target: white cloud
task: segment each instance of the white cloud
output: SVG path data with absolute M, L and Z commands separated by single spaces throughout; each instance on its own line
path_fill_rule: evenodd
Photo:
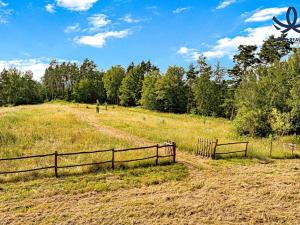
M 73 40 L 78 44 L 87 45 L 92 47 L 101 48 L 105 45 L 107 39 L 112 38 L 124 38 L 130 34 L 129 28 L 125 30 L 117 31 L 112 31 L 100 33 L 98 33 L 94 35 L 90 35 L 79 37 L 77 37 Z
M 199 57 L 202 54 L 196 49 L 194 49 L 186 47 L 181 47 L 177 52 L 177 54 L 181 55 L 188 61 L 196 61 Z
M 245 20 L 245 22 L 258 22 L 270 20 L 275 16 L 278 16 L 286 12 L 288 8 L 286 7 L 282 7 L 284 8 L 268 8 L 256 11 L 255 13 Z
M 134 19 L 131 14 L 128 14 L 126 15 L 122 18 L 121 19 L 126 22 L 129 23 L 138 23 L 142 20 L 136 19 Z
M 0 7 L 4 7 L 8 6 L 8 3 L 6 3 L 0 0 Z
M 218 9 L 223 9 L 237 2 L 237 0 L 225 0 L 219 3 L 219 5 L 215 8 Z
M 174 14 L 179 14 L 184 12 L 192 8 L 190 7 L 181 7 L 183 8 L 178 8 L 174 10 L 173 11 Z
M 190 50 L 186 47 L 181 47 L 178 51 L 177 53 L 183 55 L 188 53 L 189 51 Z
M 56 4 L 61 7 L 66 8 L 72 11 L 86 11 L 90 9 L 98 0 L 56 0 Z
M 64 29 L 64 32 L 67 33 L 71 33 L 80 31 L 80 27 L 79 23 L 76 23 L 76 24 L 68 26 Z
M 10 61 L 4 60 L 0 60 L 0 70 L 1 72 L 4 68 L 8 69 L 14 67 L 24 72 L 30 70 L 33 72 L 35 81 L 36 80 L 40 80 L 40 79 L 44 74 L 46 68 L 47 68 L 50 61 L 50 59 L 44 58 L 38 58 L 34 59 L 24 59 L 8 60 Z
M 46 11 L 50 13 L 55 13 L 56 12 L 55 9 L 55 5 L 53 4 L 47 4 L 45 7 Z
M 238 47 L 241 45 L 256 45 L 259 49 L 262 45 L 264 40 L 266 40 L 270 35 L 274 35 L 275 37 L 279 37 L 282 33 L 278 31 L 272 26 L 265 26 L 253 28 L 248 28 L 244 30 L 245 34 L 236 36 L 231 38 L 230 37 L 226 37 L 218 40 L 214 46 L 207 51 L 203 51 L 203 55 L 209 59 L 228 57 L 231 59 L 236 52 Z M 196 49 L 184 47 L 181 47 L 177 53 L 183 56 L 189 60 L 197 60 L 200 54 L 200 51 Z M 288 37 L 299 36 L 294 32 L 290 32 Z
M 210 50 L 203 53 L 205 57 L 210 58 L 221 58 L 225 56 L 227 56 L 231 58 L 236 51 L 239 45 L 257 45 L 258 47 L 262 47 L 263 41 L 267 39 L 270 35 L 274 35 L 276 37 L 280 36 L 281 34 L 280 32 L 276 30 L 273 26 L 261 26 L 263 27 L 252 28 L 248 28 L 244 31 L 247 34 L 238 36 L 232 38 L 226 37 L 218 40 L 215 46 Z
M 90 31 L 95 31 L 102 27 L 104 27 L 109 24 L 111 23 L 111 19 L 110 21 L 107 16 L 104 14 L 95 14 L 88 18 L 89 24 L 91 26 Z
M 50 63 L 52 59 L 44 57 L 40 57 L 40 58 L 17 59 L 11 60 L 1 60 L 0 58 L 0 73 L 4 68 L 7 69 L 12 68 L 16 68 L 22 71 L 23 72 L 29 71 L 29 70 L 33 72 L 33 78 L 38 81 L 42 78 L 45 72 L 46 68 L 48 68 Z M 55 60 L 59 63 L 65 62 L 67 61 L 73 63 L 80 63 L 76 60 L 57 59 Z

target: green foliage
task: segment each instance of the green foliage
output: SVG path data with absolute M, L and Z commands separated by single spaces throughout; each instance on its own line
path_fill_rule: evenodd
M 120 101 L 121 105 L 126 106 L 136 106 L 140 104 L 140 99 L 141 101 L 143 83 L 145 75 L 153 71 L 159 71 L 157 70 L 159 69 L 152 65 L 150 61 L 146 62 L 142 61 L 139 65 L 135 66 L 132 62 L 127 69 L 127 73 L 125 77 L 122 82 L 120 89 Z
M 225 82 L 223 81 L 225 72 L 223 68 L 218 63 L 213 71 L 212 67 L 207 64 L 205 57 L 201 56 L 198 61 L 199 69 L 199 76 L 193 81 L 192 88 L 194 98 L 195 106 L 193 111 L 200 115 L 215 116 L 223 116 L 222 110 L 222 106 L 224 102 L 224 98 L 227 87 Z M 213 77 L 215 78 L 213 81 Z
M 153 110 L 157 110 L 158 108 L 157 99 L 156 101 L 157 96 L 156 89 L 158 80 L 162 79 L 161 78 L 161 76 L 159 72 L 157 71 L 153 71 L 148 74 L 145 77 L 143 84 L 141 101 L 140 102 L 145 108 Z
M 260 61 L 266 64 L 271 64 L 277 61 L 281 61 L 279 60 L 290 53 L 292 49 L 291 47 L 292 43 L 286 39 L 286 35 L 282 35 L 280 38 L 281 40 L 280 42 L 278 38 L 276 39 L 273 34 L 266 40 L 264 42 L 260 51 L 259 55 Z
M 16 69 L 10 69 L 8 70 L 4 69 L 0 74 L 0 106 L 10 104 L 14 105 L 38 103 L 42 102 L 43 98 L 43 93 L 42 86 L 37 82 L 33 80 L 33 75 L 31 71 L 28 71 L 24 73 Z
M 146 76 L 144 81 L 142 91 L 141 104 L 146 108 L 165 112 L 169 112 L 182 113 L 186 112 L 187 98 L 187 88 L 183 79 L 185 72 L 183 68 L 174 66 L 175 67 L 169 67 L 166 74 L 162 77 L 157 70 L 153 71 Z
M 248 71 L 243 78 L 236 95 L 236 102 L 239 112 L 236 121 L 238 133 L 245 133 L 254 136 L 266 136 L 270 134 L 275 134 L 280 136 L 292 133 L 299 133 L 299 89 L 299 76 L 297 75 L 299 70 L 299 61 L 294 59 L 299 59 L 299 52 L 295 51 L 293 55 L 285 62 L 276 61 L 271 66 L 260 65 L 257 69 Z
M 187 98 L 187 89 L 183 80 L 183 77 L 185 73 L 183 68 L 174 66 L 168 68 L 167 73 L 163 76 L 157 82 L 156 88 L 156 92 L 157 110 L 165 112 L 169 112 L 182 113 L 186 112 Z
M 234 54 L 233 60 L 235 64 L 233 68 L 232 69 L 228 71 L 236 86 L 238 86 L 241 81 L 244 74 L 248 69 L 255 68 L 255 67 L 259 62 L 259 60 L 256 54 L 257 46 L 253 45 L 240 45 L 238 48 L 238 52 L 235 56 Z
M 52 60 L 49 66 L 46 70 L 44 75 L 42 79 L 42 81 L 46 91 L 46 98 L 49 100 L 59 99 L 72 100 L 72 94 L 74 86 L 80 81 L 80 74 L 78 66 L 74 63 L 68 62 L 69 63 L 64 62 L 60 65 L 56 60 Z
M 270 125 L 268 122 L 268 114 L 262 110 L 256 109 L 249 110 L 248 108 L 244 107 L 239 109 L 236 119 L 234 121 L 235 128 L 237 133 L 240 135 L 259 136 L 263 136 L 267 135 L 270 131 Z
M 195 107 L 196 103 L 195 104 L 195 99 L 193 91 L 193 86 L 197 77 L 198 72 L 195 67 L 194 64 L 190 64 L 189 67 L 189 68 L 186 74 L 187 79 L 186 83 L 187 87 L 187 93 L 188 91 L 187 98 L 187 113 L 191 113 L 192 111 Z
M 110 103 L 115 104 L 119 104 L 119 91 L 123 78 L 124 80 L 125 75 L 125 71 L 123 67 L 119 66 L 113 66 L 106 72 L 103 78 L 104 85 L 107 95 L 107 97 Z
M 83 63 L 79 67 L 77 64 L 69 62 L 68 63 L 64 62 L 60 64 L 55 60 L 52 60 L 49 66 L 46 70 L 44 75 L 42 79 L 46 92 L 46 99 L 51 100 L 57 99 L 74 100 L 78 102 L 83 102 L 90 103 L 95 102 L 97 98 L 103 103 L 106 99 L 106 95 L 102 79 L 103 77 L 103 73 L 97 70 L 96 64 L 91 60 L 85 59 Z
M 92 103 L 96 102 L 96 100 L 98 100 L 102 103 L 106 100 L 106 96 L 103 83 L 102 81 L 103 73 L 96 71 L 93 75 L 93 77 L 87 78 L 85 78 L 79 81 L 79 83 L 75 85 L 73 93 L 74 98 L 77 102 Z
M 272 130 L 276 135 L 280 136 L 287 135 L 291 130 L 292 126 L 291 121 L 291 117 L 290 113 L 283 113 L 279 112 L 276 108 L 273 108 L 270 115 L 270 122 Z

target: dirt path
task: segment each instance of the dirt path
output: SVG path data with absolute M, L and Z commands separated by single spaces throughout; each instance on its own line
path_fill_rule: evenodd
M 83 111 L 79 109 L 68 107 L 67 106 L 65 110 L 66 110 L 71 113 L 75 114 L 79 120 L 83 122 L 87 122 L 90 126 L 94 127 L 95 129 L 103 134 L 121 139 L 122 139 L 137 146 L 143 146 L 147 145 L 156 144 L 156 143 L 150 141 L 137 136 L 133 135 L 127 133 L 112 127 L 101 125 L 99 123 L 97 119 L 94 114 L 90 114 Z M 204 166 L 208 166 L 203 159 L 184 152 L 182 151 L 177 151 L 177 161 L 183 163 L 190 169 L 190 173 L 194 173 L 197 175 L 198 170 Z
M 35 198 L 24 198 L 21 203 L 12 204 L 0 203 L 4 206 L 0 208 L 0 224 L 10 225 L 37 224 L 62 224 L 66 225 L 77 224 L 104 225 L 115 224 L 121 225 L 126 224 L 144 225 L 159 224 L 185 224 L 189 225 L 206 224 L 226 225 L 247 224 L 281 224 L 298 225 L 300 220 L 300 169 L 299 160 L 278 160 L 268 164 L 262 164 L 258 162 L 254 162 L 247 164 L 209 163 L 196 157 L 179 151 L 178 156 L 178 161 L 184 163 L 189 168 L 189 177 L 181 181 L 173 181 L 155 185 L 97 193 L 93 191 L 73 194 L 60 194 L 58 190 L 55 195 L 45 197 L 42 193 Z M 64 106 L 65 110 L 73 113 L 82 121 L 86 122 L 102 133 L 127 140 L 137 145 L 150 144 L 148 141 L 113 128 L 100 125 L 94 116 L 77 109 Z M 33 207 L 30 213 L 26 213 L 26 207 Z M 5 213 L 7 208 L 16 213 Z

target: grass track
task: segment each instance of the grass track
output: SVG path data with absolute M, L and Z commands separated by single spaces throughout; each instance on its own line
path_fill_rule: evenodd
M 212 161 L 203 159 L 179 151 L 179 158 L 183 163 L 161 166 L 112 171 L 100 171 L 93 173 L 83 173 L 77 170 L 72 176 L 63 176 L 57 179 L 46 176 L 35 179 L 24 179 L 20 182 L 10 182 L 0 183 L 0 218 L 1 224 L 31 224 L 166 224 L 295 224 L 299 224 L 300 218 L 300 171 L 298 159 L 282 160 L 234 159 Z M 80 142 L 73 144 L 69 136 L 74 131 L 85 130 L 84 137 L 95 132 L 95 137 L 91 135 L 91 143 L 96 139 L 105 137 L 112 141 L 105 146 L 111 144 L 123 146 L 140 144 L 140 141 L 153 142 L 164 140 L 159 134 L 159 128 L 165 134 L 169 134 L 157 126 L 164 119 L 165 129 L 170 131 L 169 140 L 177 136 L 181 149 L 190 150 L 184 139 L 198 136 L 198 131 L 189 136 L 184 133 L 204 124 L 201 118 L 190 116 L 193 120 L 189 123 L 189 116 L 156 113 L 140 109 L 130 109 L 116 108 L 106 111 L 102 109 L 100 114 L 96 116 L 93 106 L 80 105 L 70 104 L 52 105 L 48 104 L 40 106 L 32 106 L 10 109 L 2 115 L 0 110 L 0 121 L 5 121 L 6 130 L 16 137 L 14 142 L 2 142 L 0 150 L 5 149 L 7 154 L 15 154 L 8 149 L 17 149 L 19 154 L 23 154 L 29 151 L 39 152 L 41 140 L 53 150 L 65 145 L 67 152 L 81 147 L 86 143 L 84 138 L 79 138 Z M 43 130 L 38 123 L 25 122 L 28 120 L 46 120 L 49 115 L 53 117 L 60 115 L 52 127 L 60 127 L 59 132 L 65 132 L 74 126 L 70 133 L 64 133 L 61 139 L 54 139 L 56 144 L 34 138 L 21 132 L 22 123 L 32 127 L 27 132 Z M 65 114 L 71 119 L 72 123 L 62 123 Z M 151 129 L 146 129 L 151 123 L 147 120 L 158 121 Z M 227 137 L 229 141 L 235 139 L 230 130 Z M 106 133 L 106 129 L 112 126 L 111 133 Z M 59 134 L 49 130 L 50 136 Z M 138 132 L 139 127 L 146 127 L 142 132 Z M 49 109 L 48 114 L 38 112 Z M 39 114 L 38 118 L 34 118 L 34 114 Z M 217 120 L 210 120 L 217 125 Z M 105 143 L 98 143 L 101 148 Z M 26 148 L 28 142 L 31 148 Z M 20 114 L 20 120 L 12 117 L 19 117 Z M 256 139 L 258 143 L 262 140 Z M 122 116 L 122 112 L 127 115 Z M 231 126 L 229 122 L 229 131 Z
M 231 121 L 219 118 L 210 118 L 191 115 L 180 115 L 176 114 L 155 112 L 138 108 L 128 108 L 112 106 L 105 110 L 102 106 L 99 115 L 97 115 L 98 120 L 98 124 L 116 128 L 132 135 L 136 136 L 155 142 L 161 142 L 167 139 L 175 140 L 180 149 L 192 152 L 195 150 L 198 137 L 214 139 L 219 139 L 219 143 L 222 143 L 238 141 L 250 141 L 249 152 L 250 157 L 261 158 L 265 158 L 269 157 L 270 141 L 266 138 L 253 138 L 236 136 Z M 296 140 L 294 136 L 281 137 L 273 143 L 273 152 L 272 156 L 275 158 L 287 158 L 292 156 L 290 151 L 283 148 L 283 142 L 297 142 L 300 144 L 300 139 Z M 95 110 L 95 106 L 82 104 L 69 104 L 73 109 L 80 110 L 89 114 L 93 114 Z M 236 146 L 237 149 L 222 147 L 220 151 L 225 152 L 235 150 L 242 150 L 243 146 Z

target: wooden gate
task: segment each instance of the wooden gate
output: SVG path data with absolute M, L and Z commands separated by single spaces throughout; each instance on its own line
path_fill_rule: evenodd
M 199 156 L 201 156 L 205 158 L 209 158 L 216 159 L 218 154 L 219 155 L 233 154 L 240 153 L 244 153 L 245 157 L 247 156 L 249 142 L 242 142 L 222 143 L 218 143 L 218 139 L 215 140 L 203 138 L 199 138 L 197 144 L 197 146 L 195 154 Z M 245 148 L 241 150 L 232 150 L 224 152 L 220 151 L 217 150 L 219 150 L 221 146 L 235 146 L 238 145 L 245 145 Z
M 201 156 L 207 158 L 215 158 L 215 154 L 216 146 L 217 142 L 212 140 L 203 138 L 199 138 L 197 143 L 196 154 L 196 155 Z

